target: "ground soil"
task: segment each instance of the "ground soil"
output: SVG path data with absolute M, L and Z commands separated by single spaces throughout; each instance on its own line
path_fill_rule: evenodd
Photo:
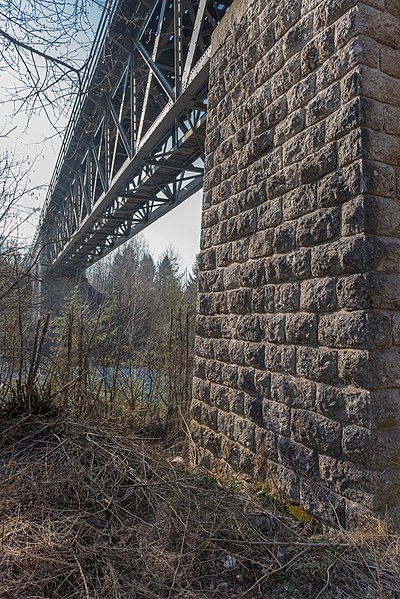
M 180 462 L 170 463 L 174 453 L 116 423 L 102 424 L 79 420 L 68 415 L 53 413 L 49 416 L 22 414 L 4 417 L 0 422 L 0 598 L 5 599 L 109 598 L 254 599 L 400 599 L 400 538 L 383 526 L 368 522 L 360 532 L 326 531 L 305 513 L 288 508 L 269 494 L 267 485 L 244 489 L 236 482 L 221 480 L 208 473 L 194 471 Z

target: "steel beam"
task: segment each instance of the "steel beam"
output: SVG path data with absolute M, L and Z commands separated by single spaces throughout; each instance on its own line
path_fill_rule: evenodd
M 212 33 L 233 0 L 198 0 L 197 4 L 190 0 L 111 0 L 106 13 L 102 18 L 83 80 L 84 93 L 77 98 L 40 219 L 36 237 L 36 250 L 46 254 L 48 267 L 53 270 L 68 268 L 82 270 L 171 209 L 201 187 L 209 61 L 209 45 Z

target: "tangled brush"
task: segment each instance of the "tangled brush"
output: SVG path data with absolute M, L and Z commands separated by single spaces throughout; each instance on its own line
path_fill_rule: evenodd
M 150 447 L 131 433 L 115 425 L 102 426 L 76 420 L 66 415 L 26 415 L 1 420 L 0 425 L 0 598 L 5 599 L 112 598 L 183 599 L 288 598 L 398 598 L 399 592 L 398 537 L 386 535 L 383 540 L 362 541 L 355 537 L 321 538 L 315 524 L 296 521 L 271 503 L 267 506 L 223 487 L 206 474 L 188 472 L 172 465 L 157 448 Z

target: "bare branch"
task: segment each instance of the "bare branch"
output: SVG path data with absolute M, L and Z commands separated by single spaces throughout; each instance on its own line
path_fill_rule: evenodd
M 72 71 L 79 74 L 85 66 L 86 64 L 85 62 L 81 67 L 77 68 L 72 65 L 67 63 L 62 60 L 52 56 L 49 54 L 31 46 L 17 39 L 6 32 L 0 28 L 0 35 L 16 46 L 18 48 L 22 48 L 28 51 L 32 54 L 34 54 L 43 58 L 46 60 L 63 67 L 68 71 Z
M 14 127 L 10 129 L 7 133 L 3 134 L 0 135 L 1 138 L 7 138 L 11 132 L 12 133 L 15 129 L 16 131 L 17 126 L 14 126 Z

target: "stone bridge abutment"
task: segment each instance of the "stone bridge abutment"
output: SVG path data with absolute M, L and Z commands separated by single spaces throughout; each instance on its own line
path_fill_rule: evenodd
M 192 428 L 201 463 L 209 467 L 252 474 L 269 482 L 281 495 L 331 524 L 350 525 L 362 511 L 388 515 L 400 523 L 400 201 L 400 3 L 396 0 L 237 0 L 214 34 L 211 64 L 201 245 L 201 263 Z

